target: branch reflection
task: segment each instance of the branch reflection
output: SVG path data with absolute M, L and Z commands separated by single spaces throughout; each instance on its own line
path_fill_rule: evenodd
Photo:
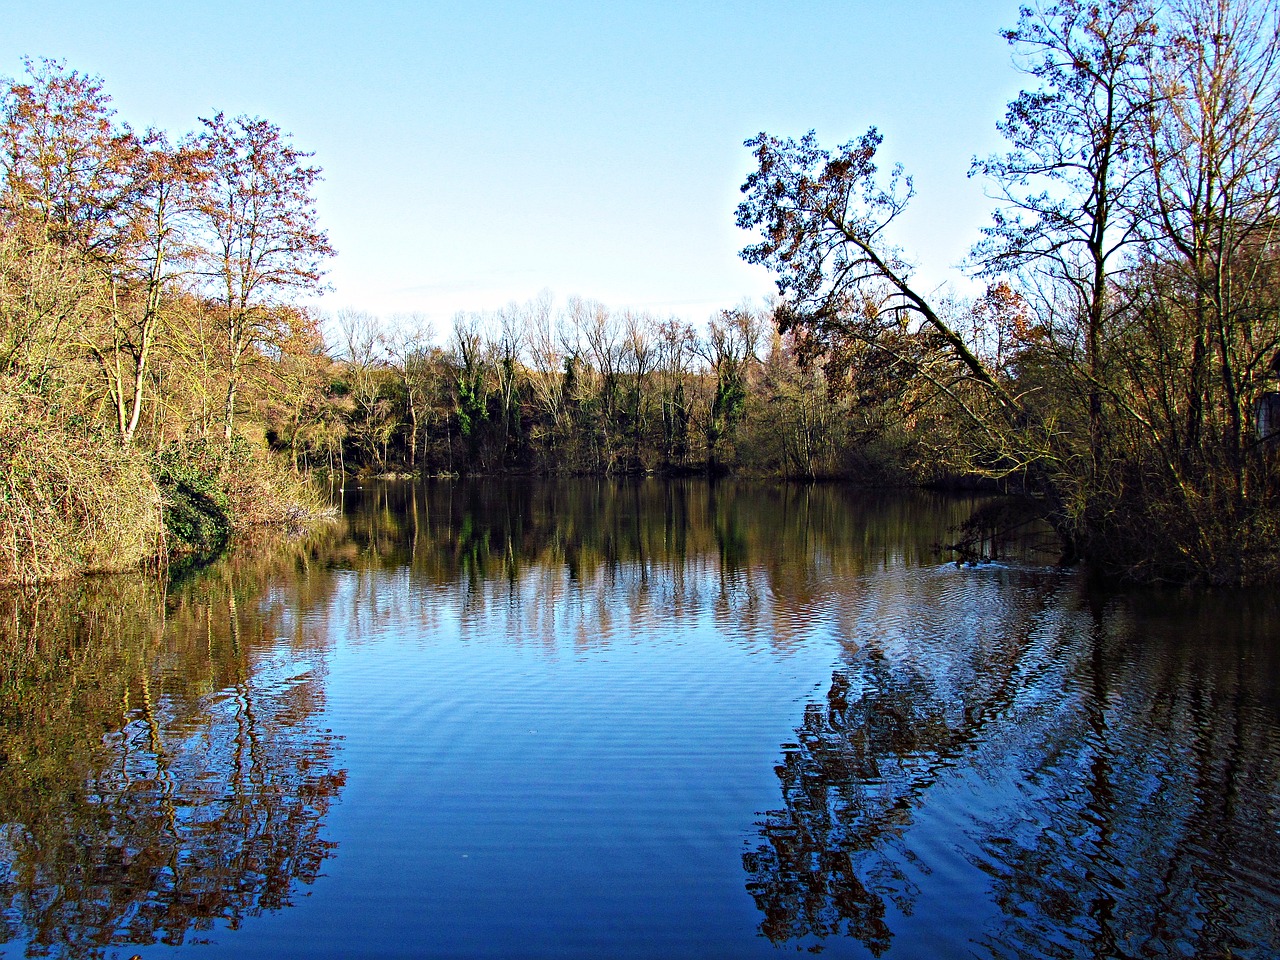
M 852 937 L 880 956 L 920 901 L 947 897 L 946 885 L 933 879 L 931 857 L 946 859 L 919 822 L 928 817 L 961 824 L 946 834 L 978 876 L 968 882 L 991 901 L 991 917 L 969 916 L 966 926 L 934 935 L 954 937 L 956 949 L 995 957 L 1272 956 L 1279 945 L 1280 887 L 1274 880 L 1280 840 L 1274 828 L 1280 773 L 1274 762 L 1280 730 L 1277 702 L 1278 651 L 1265 638 L 1280 611 L 1271 597 L 1091 599 L 1069 580 L 1030 574 L 998 578 L 1022 600 L 1001 615 L 985 594 L 993 578 L 958 576 L 923 580 L 904 593 L 902 619 L 877 637 L 865 622 L 822 702 L 810 704 L 777 769 L 783 806 L 764 815 L 756 844 L 743 857 L 748 889 L 763 916 L 759 929 L 770 941 L 820 947 L 824 937 Z
M 1075 956 L 1226 956 L 1268 958 L 1280 952 L 1280 887 L 1274 866 L 1280 862 L 1280 836 L 1275 829 L 1280 780 L 1275 751 L 1280 739 L 1280 654 L 1272 640 L 1280 608 L 1274 597 L 1255 594 L 1188 597 L 1144 594 L 1101 601 L 1095 596 L 1081 611 L 1062 705 L 1036 727 L 1036 738 L 1016 760 L 1025 800 L 1017 809 L 987 818 L 979 825 L 974 863 L 989 875 L 1002 919 L 982 941 L 993 957 L 1055 956 L 1066 950 Z
M 312 882 L 333 846 L 322 838 L 323 817 L 344 783 L 335 741 L 322 727 L 326 649 L 290 620 L 290 604 L 269 602 L 273 566 L 294 566 L 305 553 L 291 548 L 286 555 L 246 551 L 167 595 L 148 578 L 113 577 L 0 595 L 0 940 L 24 942 L 29 955 L 103 956 L 117 946 L 197 941 L 218 922 L 234 928 L 246 918 L 290 904 L 298 885 Z

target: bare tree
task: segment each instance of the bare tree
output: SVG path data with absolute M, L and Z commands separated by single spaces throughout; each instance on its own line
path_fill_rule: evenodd
M 280 128 L 266 120 L 242 116 L 230 120 L 220 113 L 206 120 L 197 145 L 208 153 L 209 174 L 202 184 L 199 208 L 207 240 L 204 273 L 212 297 L 221 308 L 225 339 L 226 389 L 223 420 L 226 443 L 231 443 L 237 398 L 249 351 L 277 336 L 279 317 L 276 310 L 289 295 L 318 289 L 322 279 L 322 263 L 334 252 L 324 231 L 317 226 L 314 192 L 321 170 L 305 162 L 311 155 L 295 148 Z
M 337 320 L 342 336 L 342 358 L 345 362 L 350 395 L 353 405 L 354 433 L 364 447 L 370 462 L 385 461 L 385 452 L 379 452 L 394 425 L 390 402 L 382 393 L 379 373 L 389 365 L 384 350 L 386 336 L 379 318 L 368 312 L 345 308 L 337 312 Z
M 631 438 L 630 470 L 643 470 L 642 443 L 647 431 L 650 403 L 650 386 L 657 360 L 657 346 L 655 338 L 655 321 L 649 314 L 626 311 L 623 316 L 623 336 L 621 369 L 628 381 L 625 406 L 626 426 Z
M 576 338 L 581 345 L 583 362 L 578 380 L 579 397 L 588 410 L 590 425 L 587 429 L 594 440 L 594 465 L 607 474 L 614 471 L 617 452 L 617 418 L 623 342 L 621 329 L 616 316 L 602 303 L 571 298 L 568 305 L 568 317 Z
M 1161 52 L 1152 69 L 1152 98 L 1160 107 L 1151 112 L 1148 147 L 1153 171 L 1149 209 L 1152 222 L 1149 256 L 1182 280 L 1176 286 L 1165 283 L 1161 292 L 1179 320 L 1152 334 L 1185 331 L 1185 343 L 1171 344 L 1162 336 L 1154 345 L 1175 349 L 1185 394 L 1174 401 L 1180 414 L 1166 425 L 1173 444 L 1198 450 L 1207 427 L 1221 439 L 1210 438 L 1214 459 L 1221 456 L 1230 467 L 1237 504 L 1246 496 L 1245 463 L 1252 444 L 1247 430 L 1250 413 L 1261 392 L 1270 388 L 1271 366 L 1280 344 L 1271 289 L 1274 279 L 1267 255 L 1280 214 L 1280 11 L 1273 0 L 1180 0 L 1172 4 Z
M 1000 129 L 1013 148 L 1005 154 L 974 162 L 973 169 L 994 181 L 1002 204 L 974 254 L 985 276 L 998 276 L 1025 269 L 1046 281 L 1065 302 L 1064 340 L 1079 351 L 1089 427 L 1089 470 L 1096 478 L 1101 466 L 1108 337 L 1118 309 L 1110 295 L 1123 251 L 1139 239 L 1139 190 L 1148 167 L 1141 146 L 1145 120 L 1153 107 L 1146 75 L 1158 27 L 1155 5 L 1147 0 L 1057 0 L 1023 7 L 1018 25 L 1005 33 L 1025 71 L 1039 82 L 1037 89 L 1024 91 L 1011 103 Z M 1077 363 L 1073 350 L 1062 359 Z
M 430 319 L 421 312 L 392 317 L 393 330 L 384 336 L 384 348 L 405 392 L 409 418 L 409 469 L 417 470 L 418 439 L 422 428 L 420 424 L 425 412 L 431 381 L 431 345 L 432 331 Z
M 497 312 L 495 329 L 490 332 L 485 345 L 489 366 L 494 375 L 502 422 L 502 434 L 500 460 L 504 464 L 510 454 L 512 433 L 518 436 L 520 431 L 519 414 L 519 387 L 524 375 L 520 358 L 527 339 L 527 317 L 530 310 L 512 302 Z
M 688 442 L 691 405 L 687 383 L 697 348 L 697 336 L 691 325 L 671 316 L 657 325 L 657 364 L 660 383 L 665 457 L 669 464 L 682 468 L 688 460 Z
M 528 305 L 527 343 L 531 366 L 529 381 L 534 401 L 544 420 L 544 425 L 534 427 L 535 439 L 546 439 L 549 459 L 553 459 L 563 433 L 566 429 L 565 380 L 564 369 L 566 354 L 553 312 L 553 301 L 549 293 L 543 293 Z

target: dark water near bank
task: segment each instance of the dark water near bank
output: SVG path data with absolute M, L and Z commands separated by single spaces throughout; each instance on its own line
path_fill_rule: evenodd
M 973 505 L 921 497 L 871 497 L 840 489 L 529 483 L 347 491 L 345 525 L 300 543 L 254 544 L 166 593 L 147 579 L 111 578 L 0 596 L 0 955 L 71 957 L 773 957 L 814 950 L 835 957 L 1280 957 L 1280 605 L 1273 594 L 1099 593 L 1032 554 L 998 565 L 956 568 L 932 552 Z

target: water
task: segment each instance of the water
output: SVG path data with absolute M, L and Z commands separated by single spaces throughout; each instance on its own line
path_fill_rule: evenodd
M 259 542 L 167 592 L 143 578 L 107 578 L 0 598 L 0 955 L 69 957 L 772 957 L 811 951 L 834 957 L 1272 957 L 1280 955 L 1280 616 L 1273 594 L 1100 593 L 1026 549 L 1005 563 L 956 568 L 934 554 L 972 503 L 819 488 L 534 482 L 481 485 L 389 485 L 347 492 L 345 524 L 299 543 Z

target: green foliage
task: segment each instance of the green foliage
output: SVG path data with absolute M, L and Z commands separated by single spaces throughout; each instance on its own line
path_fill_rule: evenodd
M 242 436 L 235 436 L 229 450 L 217 441 L 200 441 L 167 447 L 152 456 L 152 473 L 164 497 L 164 519 L 170 554 L 203 562 L 219 554 L 234 533 L 263 525 L 297 526 L 318 520 L 329 512 L 305 479 L 291 472 L 264 451 L 256 451 Z
M 232 528 L 230 499 L 220 479 L 222 472 L 222 456 L 211 452 L 208 444 L 203 442 L 186 446 L 173 445 L 157 452 L 153 458 L 153 476 L 164 497 L 164 520 L 170 553 L 176 555 L 190 554 L 200 558 L 208 558 L 217 555 L 228 541 Z
M 457 396 L 457 412 L 459 427 L 463 437 L 472 438 L 487 418 L 488 410 L 483 382 L 479 376 L 474 374 L 470 376 L 459 376 L 456 382 Z
M 740 379 L 735 376 L 720 377 L 716 382 L 710 417 L 706 431 L 709 445 L 714 448 L 715 444 L 722 438 L 732 436 L 734 429 L 742 417 L 745 408 L 746 392 Z

